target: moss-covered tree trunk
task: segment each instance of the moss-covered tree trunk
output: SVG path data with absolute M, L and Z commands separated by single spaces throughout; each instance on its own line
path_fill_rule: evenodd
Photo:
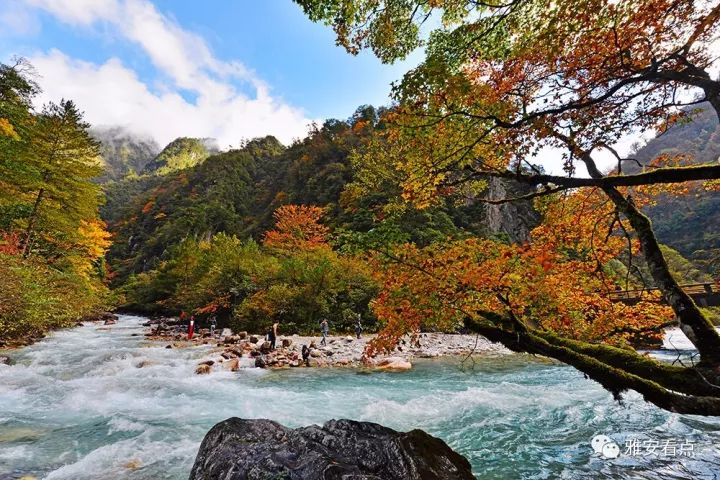
M 720 366 L 720 336 L 689 295 L 682 290 L 670 271 L 655 235 L 650 219 L 640 211 L 629 197 L 627 198 L 614 187 L 604 186 L 603 190 L 621 213 L 627 218 L 637 235 L 641 245 L 642 252 L 654 281 L 677 316 L 682 330 L 699 351 L 703 366 Z M 604 177 L 588 154 L 584 154 L 583 158 L 591 177 L 598 179 Z

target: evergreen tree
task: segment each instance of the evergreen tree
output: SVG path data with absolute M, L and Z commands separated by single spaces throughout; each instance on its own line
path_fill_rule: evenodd
M 82 220 L 96 217 L 101 190 L 89 180 L 102 173 L 98 161 L 100 145 L 87 133 L 90 125 L 83 120 L 82 114 L 71 100 L 62 100 L 59 104 L 49 103 L 37 117 L 26 161 L 34 175 L 24 187 L 32 202 L 31 211 L 23 223 L 23 256 L 29 255 L 36 244 L 53 250 L 66 248 L 68 244 L 78 240 L 78 230 Z

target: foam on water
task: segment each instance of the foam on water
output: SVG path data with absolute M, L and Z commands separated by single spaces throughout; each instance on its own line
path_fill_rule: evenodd
M 659 471 L 664 478 L 711 478 L 718 470 L 719 419 L 673 415 L 645 403 L 635 394 L 628 394 L 624 406 L 614 402 L 609 394 L 571 367 L 523 355 L 480 358 L 471 368 L 454 360 L 419 361 L 411 372 L 362 375 L 351 370 L 297 369 L 278 371 L 243 369 L 235 374 L 218 368 L 210 375 L 194 375 L 196 362 L 207 354 L 209 346 L 166 350 L 162 344 L 148 342 L 141 336 L 143 317 L 122 316 L 119 323 L 110 327 L 90 325 L 59 332 L 36 344 L 10 354 L 17 363 L 11 366 L 0 365 L 0 480 L 32 475 L 49 479 L 186 479 L 202 437 L 212 425 L 228 417 L 269 418 L 293 427 L 340 418 L 375 421 L 400 430 L 422 428 L 440 437 L 469 458 L 478 478 L 657 478 Z M 695 458 L 627 457 L 607 461 L 594 454 L 588 441 L 598 433 L 608 434 L 621 445 L 628 438 L 690 440 L 696 444 Z

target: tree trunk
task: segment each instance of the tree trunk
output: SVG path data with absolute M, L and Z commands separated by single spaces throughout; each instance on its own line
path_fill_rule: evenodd
M 22 253 L 23 258 L 27 258 L 30 252 L 31 239 L 33 232 L 34 227 L 38 214 L 39 208 L 43 198 L 45 190 L 44 188 L 40 188 L 34 203 L 33 208 L 31 212 L 26 229 L 24 242 L 23 246 Z
M 699 351 L 702 366 L 720 366 L 720 336 L 713 326 L 704 316 L 690 296 L 682 290 L 671 273 L 656 238 L 649 218 L 642 213 L 629 198 L 624 197 L 615 187 L 606 186 L 601 188 L 620 211 L 629 221 L 636 233 L 641 244 L 642 251 L 653 278 L 668 304 L 672 307 L 678 318 L 682 330 Z M 592 178 L 603 178 L 602 174 L 597 168 L 589 154 L 584 154 L 583 159 Z
M 683 395 L 670 391 L 660 385 L 656 379 L 643 377 L 606 364 L 594 357 L 574 350 L 565 345 L 557 345 L 539 336 L 534 331 L 508 331 L 466 318 L 465 324 L 469 329 L 482 335 L 493 341 L 501 343 L 511 350 L 541 355 L 553 358 L 576 368 L 614 394 L 617 399 L 624 390 L 632 389 L 641 394 L 645 400 L 669 411 L 688 414 L 711 415 L 720 415 L 720 399 L 716 396 L 705 396 Z M 656 376 L 660 378 L 661 372 Z

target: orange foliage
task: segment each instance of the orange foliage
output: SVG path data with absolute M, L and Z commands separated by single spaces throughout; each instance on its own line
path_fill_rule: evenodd
M 534 230 L 532 243 L 525 245 L 507 245 L 490 240 L 472 239 L 420 249 L 412 245 L 405 245 L 392 262 L 378 262 L 377 274 L 384 287 L 373 305 L 374 313 L 387 324 L 380 334 L 369 346 L 368 353 L 392 349 L 403 334 L 415 334 L 425 327 L 452 329 L 458 327 L 466 317 L 479 322 L 487 322 L 483 312 L 504 313 L 509 319 L 515 318 L 527 328 L 551 331 L 564 337 L 585 341 L 624 344 L 630 336 L 629 329 L 642 329 L 659 325 L 673 318 L 671 308 L 646 301 L 633 306 L 610 302 L 607 294 L 615 289 L 615 282 L 603 274 L 602 265 L 619 255 L 627 246 L 627 239 L 619 235 L 618 226 L 608 201 L 601 193 L 582 192 L 568 195 L 564 201 L 551 203 L 545 208 L 546 222 Z M 636 251 L 637 245 L 632 242 L 631 248 Z
M 10 255 L 19 255 L 22 251 L 21 247 L 21 243 L 20 236 L 19 232 L 0 232 L 0 253 Z
M 152 209 L 155 203 L 154 199 L 151 199 L 143 206 L 142 213 L 145 214 L 149 213 Z
M 278 250 L 292 251 L 301 250 L 311 250 L 319 248 L 329 248 L 327 242 L 328 228 L 320 223 L 324 210 L 316 206 L 286 205 L 277 209 L 274 213 L 276 223 L 275 229 L 265 233 L 264 246 Z

